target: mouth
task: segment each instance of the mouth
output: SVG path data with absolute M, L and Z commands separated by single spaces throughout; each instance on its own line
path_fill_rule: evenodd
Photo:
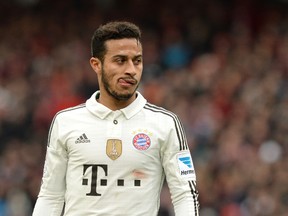
M 124 86 L 129 86 L 137 84 L 137 80 L 132 78 L 120 78 L 119 81 L 120 84 Z

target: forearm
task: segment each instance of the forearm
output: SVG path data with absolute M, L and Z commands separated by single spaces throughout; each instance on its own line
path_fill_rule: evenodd
M 58 199 L 47 197 L 38 197 L 37 201 L 34 208 L 33 215 L 31 216 L 61 216 L 62 214 L 63 209 L 64 205 L 64 200 L 58 198 Z
M 196 189 L 196 181 L 189 181 L 189 186 L 191 190 L 189 193 L 185 194 L 183 194 L 175 200 L 175 197 L 173 203 L 175 211 L 175 216 L 199 216 L 199 207 L 198 192 Z M 191 195 L 192 193 L 192 197 Z

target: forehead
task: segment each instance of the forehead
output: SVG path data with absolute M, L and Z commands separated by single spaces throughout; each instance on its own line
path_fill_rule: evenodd
M 126 38 L 124 39 L 120 39 L 110 40 L 106 41 L 106 47 L 107 49 L 106 56 L 110 56 L 121 55 L 129 56 L 142 55 L 142 47 L 141 42 L 133 38 Z

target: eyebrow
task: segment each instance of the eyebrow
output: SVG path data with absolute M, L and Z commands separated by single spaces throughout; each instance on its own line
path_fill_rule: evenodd
M 112 57 L 113 59 L 116 58 L 120 57 L 121 58 L 127 58 L 128 56 L 127 55 L 123 55 L 119 54 L 120 55 L 116 55 Z M 137 55 L 136 55 L 131 59 L 136 59 L 141 57 L 141 59 L 143 55 L 141 54 Z

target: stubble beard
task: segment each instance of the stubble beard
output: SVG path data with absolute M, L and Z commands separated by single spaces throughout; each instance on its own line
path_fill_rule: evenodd
M 102 82 L 107 93 L 115 99 L 119 101 L 124 101 L 130 99 L 134 94 L 138 87 L 138 84 L 137 86 L 133 92 L 132 93 L 122 94 L 117 92 L 112 89 L 109 83 L 109 79 L 106 75 L 105 71 L 102 68 Z

